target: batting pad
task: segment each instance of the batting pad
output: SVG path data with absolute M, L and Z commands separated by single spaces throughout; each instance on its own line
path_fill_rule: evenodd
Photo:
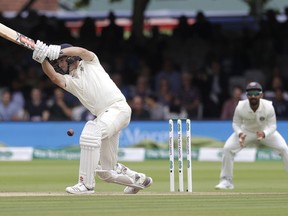
M 93 121 L 88 121 L 85 126 L 80 137 L 80 146 L 81 150 L 80 155 L 79 181 L 80 182 L 84 183 L 86 187 L 90 189 L 95 187 L 95 177 L 94 172 L 98 164 L 100 156 L 101 136 L 101 130 L 99 126 L 97 126 L 97 123 Z
M 98 173 L 99 178 L 109 183 L 114 183 L 126 186 L 134 187 L 136 188 L 143 189 L 144 187 L 143 183 L 146 178 L 146 175 L 142 173 L 138 173 L 134 171 L 131 170 L 125 166 L 119 163 L 117 163 L 115 170 L 96 170 L 97 175 Z

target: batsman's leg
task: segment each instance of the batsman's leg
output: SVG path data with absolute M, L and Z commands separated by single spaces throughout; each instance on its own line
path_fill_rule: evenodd
M 101 150 L 100 149 L 101 154 L 100 155 L 100 162 L 102 169 L 107 170 L 113 170 L 117 163 L 118 157 L 118 153 L 119 137 L 120 133 L 117 133 L 110 138 L 108 138 L 102 139 Z M 103 131 L 102 132 L 103 134 Z
M 96 170 L 96 174 L 103 180 L 110 183 L 114 183 L 127 186 L 132 186 L 132 188 L 138 188 L 142 189 L 152 184 L 152 179 L 144 174 L 133 171 L 121 164 L 117 163 L 118 150 L 119 140 L 120 131 L 128 125 L 130 120 L 131 113 L 131 109 L 126 102 L 118 102 L 109 108 L 108 111 L 97 117 L 99 124 L 101 128 L 102 135 L 102 139 L 100 161 L 101 166 Z
M 101 179 L 109 183 L 113 183 L 128 186 L 132 188 L 137 188 L 138 190 L 136 193 L 141 189 L 143 189 L 151 185 L 152 183 L 152 179 L 151 177 L 147 177 L 145 174 L 136 172 L 123 165 L 124 164 L 117 163 L 114 169 L 112 170 L 96 170 L 96 172 L 100 179 Z
M 95 170 L 98 164 L 100 155 L 101 137 L 101 130 L 95 121 L 88 121 L 85 126 L 81 134 L 80 139 L 80 149 L 81 147 L 80 158 L 79 179 L 77 184 L 71 187 L 67 187 L 66 189 L 67 193 L 80 194 L 94 193 L 95 181 Z
M 141 189 L 148 187 L 152 184 L 152 178 L 146 176 L 145 174 L 136 172 L 131 170 L 125 166 L 121 164 L 117 163 L 117 157 L 119 141 L 119 137 L 120 133 L 119 132 L 109 138 L 108 137 L 103 124 L 102 131 L 102 136 L 105 139 L 102 139 L 101 150 L 100 158 L 101 170 L 96 170 L 96 172 L 101 179 L 107 182 L 119 184 L 127 186 L 124 191 L 124 193 L 131 193 L 135 194 Z M 134 187 L 129 187 L 126 185 L 130 185 Z

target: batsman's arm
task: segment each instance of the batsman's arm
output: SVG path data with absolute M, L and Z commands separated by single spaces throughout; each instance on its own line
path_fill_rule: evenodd
M 63 56 L 79 56 L 82 60 L 87 61 L 92 61 L 94 59 L 95 55 L 94 53 L 84 48 L 80 47 L 67 47 L 69 48 L 62 49 L 60 53 L 60 57 Z
M 42 64 L 41 65 L 44 72 L 52 82 L 62 88 L 65 88 L 65 79 L 63 75 L 59 73 L 56 72 L 53 67 L 49 62 L 48 60 L 44 60 Z

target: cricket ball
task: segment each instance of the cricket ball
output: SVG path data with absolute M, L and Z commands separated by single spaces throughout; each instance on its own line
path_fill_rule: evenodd
M 68 137 L 69 136 L 73 136 L 74 134 L 74 130 L 73 129 L 69 129 L 67 132 Z

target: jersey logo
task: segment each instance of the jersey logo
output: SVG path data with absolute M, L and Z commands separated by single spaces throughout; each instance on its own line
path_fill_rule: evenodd
M 262 116 L 258 119 L 261 121 L 264 121 L 265 119 L 266 118 Z

